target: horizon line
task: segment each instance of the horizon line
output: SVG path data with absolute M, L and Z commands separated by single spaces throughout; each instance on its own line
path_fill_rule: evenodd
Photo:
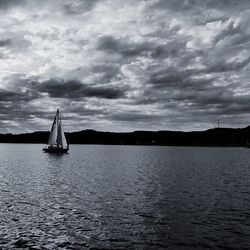
M 250 127 L 250 125 L 248 125 L 244 127 L 239 127 L 235 128 L 231 127 L 216 127 L 210 128 L 203 130 L 191 130 L 187 131 L 177 130 L 142 130 L 124 131 L 105 131 L 101 131 L 93 129 L 85 129 L 76 131 L 68 132 L 65 131 L 65 133 L 76 133 L 84 131 L 92 131 L 104 133 L 126 133 L 143 132 L 180 132 L 184 133 L 199 132 L 204 132 L 209 130 L 218 129 L 245 129 L 249 127 Z M 48 130 L 45 131 L 39 130 L 36 131 L 30 132 L 24 133 L 26 132 L 20 133 L 0 133 L 0 135 L 16 135 L 31 134 L 40 132 L 43 133 L 51 132 Z

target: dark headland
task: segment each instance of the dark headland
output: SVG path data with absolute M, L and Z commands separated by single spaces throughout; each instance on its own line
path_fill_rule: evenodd
M 216 128 L 203 131 L 182 132 L 180 131 L 138 131 L 122 133 L 114 132 L 101 132 L 93 130 L 85 130 L 77 132 L 66 133 L 66 138 L 70 144 L 91 144 L 124 145 L 156 145 L 179 146 L 224 146 L 245 147 L 250 140 L 250 126 L 236 129 L 230 128 Z M 50 132 L 41 132 L 37 132 L 22 134 L 0 134 L 0 143 L 46 143 Z

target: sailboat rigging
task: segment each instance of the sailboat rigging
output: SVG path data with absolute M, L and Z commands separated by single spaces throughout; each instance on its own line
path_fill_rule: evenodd
M 59 109 L 58 109 L 55 116 L 51 129 L 48 141 L 48 146 L 45 148 L 43 148 L 43 151 L 47 153 L 67 153 L 69 149 L 69 148 L 64 132 L 62 124 L 62 121 L 60 116 Z

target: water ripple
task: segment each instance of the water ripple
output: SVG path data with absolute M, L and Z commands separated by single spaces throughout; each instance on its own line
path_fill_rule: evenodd
M 0 144 L 0 249 L 188 249 L 249 249 L 250 243 L 250 197 L 250 155 L 248 150 L 237 148 L 206 148 L 117 146 L 71 145 L 70 154 L 60 156 L 41 153 L 41 145 Z

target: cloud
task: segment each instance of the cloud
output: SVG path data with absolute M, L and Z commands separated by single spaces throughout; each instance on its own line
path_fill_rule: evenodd
M 63 8 L 66 14 L 71 15 L 77 15 L 82 14 L 89 11 L 93 9 L 100 0 L 79 0 L 77 1 L 72 1 L 64 5 Z
M 156 42 L 152 42 L 146 40 L 148 39 L 145 39 L 145 41 L 134 42 L 136 41 L 131 40 L 130 41 L 128 37 L 121 38 L 117 38 L 113 36 L 109 35 L 105 35 L 98 38 L 96 48 L 99 50 L 105 51 L 107 53 L 116 53 L 120 55 L 125 58 L 141 56 L 146 56 L 150 55 L 157 58 L 164 54 L 169 53 L 175 53 L 175 51 L 174 50 L 169 48 L 169 45 L 164 46 L 163 44 L 159 44 Z
M 115 131 L 141 129 L 182 129 L 186 130 L 205 129 L 214 126 L 213 122 L 220 118 L 221 122 L 228 126 L 247 126 L 249 122 L 249 98 L 250 54 L 249 1 L 223 0 L 168 0 L 109 1 L 85 0 L 45 0 L 41 2 L 32 0 L 9 0 L 0 2 L 1 17 L 0 30 L 0 108 L 1 126 L 9 127 L 10 131 L 19 131 L 23 126 L 32 130 L 45 130 L 49 127 L 57 106 L 62 109 L 65 120 L 65 128 L 70 131 L 88 128 Z
M 26 4 L 26 0 L 0 0 L 0 9 L 6 9 L 10 7 L 16 7 L 14 6 L 24 5 Z
M 132 122 L 138 122 L 145 121 L 149 122 L 153 120 L 157 120 L 162 119 L 162 117 L 161 115 L 151 114 L 145 114 L 137 112 L 125 112 L 121 113 L 117 113 L 110 116 L 112 117 L 110 117 L 112 120 Z
M 3 39 L 5 40 L 0 40 L 0 47 L 3 47 L 11 45 L 11 39 Z
M 177 12 L 192 12 L 201 11 L 205 10 L 207 12 L 205 14 L 212 9 L 218 10 L 221 11 L 236 10 L 241 11 L 246 9 L 246 7 L 250 5 L 248 0 L 243 0 L 239 1 L 235 0 L 203 0 L 205 1 L 191 0 L 184 1 L 180 0 L 167 0 L 169 1 L 161 0 L 155 0 L 157 1 L 152 1 L 152 4 L 150 4 L 150 8 L 154 8 L 166 10 L 169 10 Z
M 25 102 L 38 98 L 39 96 L 39 95 L 36 91 L 35 93 L 31 91 L 27 90 L 22 93 L 18 93 L 14 92 L 0 90 L 0 102 L 8 102 L 25 101 Z
M 111 99 L 116 99 L 124 97 L 125 93 L 125 91 L 124 90 L 109 86 L 110 87 L 102 86 L 95 86 L 87 85 L 76 80 L 70 80 L 66 81 L 55 79 L 51 79 L 49 80 L 39 84 L 39 90 L 43 93 L 48 93 L 50 97 L 55 98 L 71 98 L 73 99 L 78 98 L 91 97 Z
M 231 59 L 226 61 L 224 60 L 219 60 L 213 65 L 207 69 L 207 72 L 218 72 L 235 71 L 240 70 L 247 66 L 248 65 L 250 61 L 250 57 L 246 57 L 248 58 L 242 58 L 244 59 L 238 58 L 229 58 Z

